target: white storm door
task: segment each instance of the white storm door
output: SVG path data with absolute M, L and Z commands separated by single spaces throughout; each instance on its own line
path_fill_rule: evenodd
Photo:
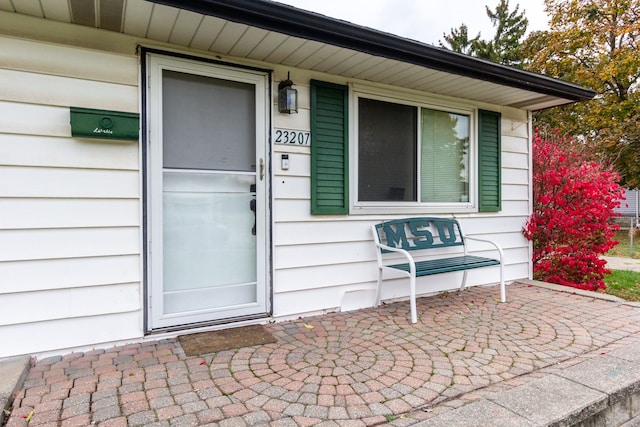
M 148 82 L 148 212 L 148 296 L 149 330 L 201 323 L 239 320 L 267 314 L 267 189 L 266 156 L 268 128 L 268 74 L 164 56 L 150 54 L 147 58 Z

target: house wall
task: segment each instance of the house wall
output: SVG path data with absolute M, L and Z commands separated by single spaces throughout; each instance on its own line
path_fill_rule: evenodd
M 640 190 L 634 189 L 630 189 L 626 188 L 624 191 L 624 198 L 620 202 L 620 207 L 614 209 L 614 212 L 621 215 L 625 217 L 637 217 L 640 212 L 640 201 L 639 194 Z M 621 221 L 628 226 L 630 222 L 629 222 L 628 218 L 626 221 Z
M 0 135 L 0 343 L 0 357 L 138 337 L 142 335 L 140 208 L 140 160 L 138 144 L 129 142 L 103 142 L 70 138 L 69 105 L 138 112 L 138 62 L 135 55 L 121 55 L 0 35 Z
M 138 142 L 104 142 L 71 138 L 69 106 L 140 112 L 139 59 L 136 53 L 137 44 L 211 57 L 211 53 L 191 52 L 175 47 L 99 30 L 0 12 L 0 81 L 12 83 L 0 85 L 0 337 L 0 357 L 84 347 L 144 338 L 142 197 L 141 148 Z M 377 273 L 369 226 L 389 216 L 311 216 L 310 211 L 310 148 L 273 145 L 273 314 L 276 320 L 330 310 L 366 307 L 372 304 Z M 501 213 L 458 215 L 467 234 L 494 239 L 505 248 L 507 281 L 529 276 L 529 245 L 519 232 L 529 212 L 529 129 L 525 111 L 478 104 L 479 108 L 501 111 L 503 135 L 503 208 Z M 309 79 L 348 83 L 339 77 L 239 60 L 237 62 L 274 70 L 274 86 L 290 72 L 300 96 L 300 114 L 286 115 L 273 112 L 273 127 L 309 130 Z M 460 277 L 453 274 L 419 280 L 418 292 L 431 292 L 455 287 Z M 496 283 L 498 270 L 477 270 L 470 273 L 470 284 Z M 391 283 L 384 286 L 383 298 L 401 298 L 409 294 L 405 282 Z M 280 154 L 290 154 L 290 170 L 280 170 Z
M 275 316 L 294 317 L 304 313 L 371 306 L 374 302 L 377 271 L 370 226 L 393 215 L 316 216 L 310 214 L 310 148 L 274 145 L 274 312 Z M 529 277 L 530 247 L 520 231 L 530 212 L 529 161 L 529 130 L 526 111 L 479 104 L 479 108 L 502 111 L 502 185 L 503 198 L 502 211 L 495 214 L 457 214 L 466 234 L 493 240 L 500 244 L 505 251 L 506 265 L 505 274 L 508 281 Z M 276 127 L 309 130 L 309 86 L 297 83 L 310 81 L 304 72 L 298 71 L 292 76 L 302 100 L 302 109 L 298 115 L 286 116 L 275 114 L 274 121 Z M 462 273 L 419 278 L 417 286 L 418 293 L 427 293 L 459 287 Z M 382 299 L 401 298 L 408 296 L 408 284 L 406 278 L 396 282 L 387 280 L 383 286 Z M 498 270 L 482 269 L 469 272 L 468 284 L 482 284 L 497 283 Z M 281 170 L 279 161 L 281 153 L 290 153 L 290 170 Z M 332 77 L 329 81 L 343 84 L 347 82 Z M 328 77 L 313 74 L 311 78 L 323 80 Z

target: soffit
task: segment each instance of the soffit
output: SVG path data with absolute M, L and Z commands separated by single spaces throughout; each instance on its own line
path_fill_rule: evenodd
M 383 49 L 369 49 L 370 45 L 354 39 L 354 48 L 344 47 L 345 43 L 320 40 L 327 37 L 313 35 L 307 38 L 274 29 L 267 25 L 261 28 L 257 24 L 250 25 L 214 16 L 216 8 L 205 0 L 180 2 L 159 0 L 166 3 L 197 4 L 190 9 L 206 11 L 201 13 L 144 0 L 0 0 L 0 9 L 41 18 L 98 28 L 213 53 L 337 75 L 348 78 L 391 85 L 404 88 L 528 110 L 537 110 L 589 98 L 576 86 L 560 83 L 560 90 L 568 86 L 567 96 L 562 96 L 563 91 L 546 90 L 545 84 L 549 81 L 550 86 L 557 86 L 559 81 L 543 78 L 542 89 L 527 90 L 527 79 L 540 80 L 540 76 L 512 70 L 447 52 L 408 40 L 406 45 L 418 49 L 418 57 L 421 46 L 439 55 L 483 68 L 485 78 L 444 70 L 442 65 L 430 68 L 427 60 L 402 61 L 403 51 L 385 55 Z M 319 22 L 350 30 L 355 34 L 373 35 L 376 40 L 402 42 L 398 37 L 340 21 L 270 2 L 259 2 L 268 8 L 296 14 L 312 23 L 315 18 Z M 515 84 L 502 84 L 486 80 L 494 69 L 496 73 L 505 72 L 515 79 Z

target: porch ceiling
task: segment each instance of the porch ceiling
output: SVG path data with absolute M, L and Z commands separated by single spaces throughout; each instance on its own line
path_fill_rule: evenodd
M 0 10 L 93 27 L 233 57 L 243 58 L 339 75 L 355 79 L 392 85 L 405 88 L 529 110 L 536 110 L 593 98 L 594 92 L 572 84 L 480 60 L 421 43 L 274 2 L 261 0 L 5 0 L 0 0 Z

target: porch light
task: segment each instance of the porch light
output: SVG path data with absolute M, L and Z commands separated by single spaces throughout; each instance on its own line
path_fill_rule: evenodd
M 288 114 L 297 113 L 297 90 L 292 88 L 294 83 L 290 80 L 288 72 L 287 79 L 279 83 L 278 88 L 278 108 L 279 112 Z

